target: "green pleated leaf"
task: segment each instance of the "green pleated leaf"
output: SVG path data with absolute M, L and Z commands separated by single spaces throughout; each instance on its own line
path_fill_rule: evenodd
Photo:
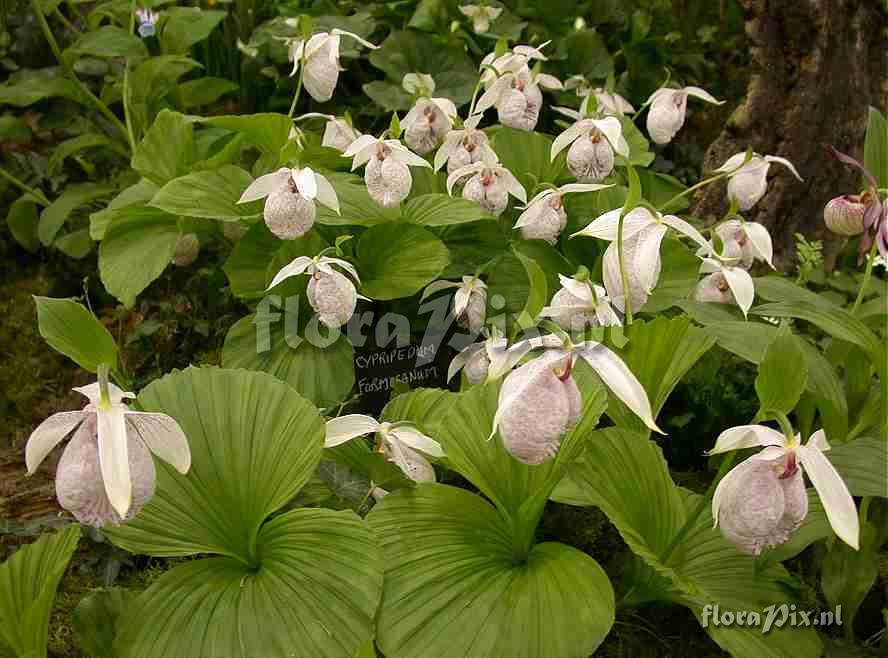
M 95 372 L 100 364 L 105 363 L 112 367 L 116 367 L 118 358 L 118 348 L 110 332 L 86 307 L 72 299 L 58 299 L 35 296 L 38 326 L 40 334 L 52 348 L 70 358 L 81 367 L 91 372 Z
M 263 297 L 269 280 L 268 275 L 270 256 L 280 250 L 282 241 L 272 234 L 262 221 L 250 228 L 246 234 L 236 243 L 222 269 L 228 278 L 231 290 L 234 295 L 250 300 Z
M 58 585 L 77 546 L 80 535 L 79 525 L 72 525 L 56 533 L 42 536 L 34 543 L 21 548 L 0 566 L 0 656 L 15 658 L 45 658 L 47 654 L 48 625 L 52 606 Z
M 191 7 L 173 7 L 164 9 L 165 20 L 159 38 L 164 53 L 181 54 L 187 53 L 191 46 L 207 38 L 214 29 L 228 14 L 224 11 L 201 9 L 196 10 Z
M 324 332 L 323 343 L 316 344 L 298 335 L 296 322 L 292 321 L 288 331 L 286 316 L 282 311 L 264 315 L 249 315 L 233 325 L 226 336 L 222 356 L 222 365 L 227 368 L 242 368 L 266 372 L 288 383 L 303 396 L 319 407 L 330 407 L 344 400 L 351 392 L 354 382 L 354 351 L 346 335 L 336 332 Z
M 340 213 L 319 205 L 317 209 L 317 221 L 322 224 L 337 226 L 341 225 L 372 226 L 398 221 L 401 216 L 401 211 L 400 207 L 390 208 L 384 208 L 370 197 L 362 177 L 354 174 L 346 173 L 331 173 L 326 176 L 336 191 L 340 206 Z
M 106 25 L 83 33 L 63 54 L 68 57 L 85 55 L 95 57 L 143 57 L 148 55 L 148 51 L 143 40 L 131 32 L 116 26 Z
M 38 234 L 38 205 L 30 195 L 24 195 L 17 199 L 10 205 L 6 220 L 10 233 L 21 246 L 31 253 L 36 253 L 40 248 L 41 244 Z
M 784 323 L 777 331 L 776 335 L 769 345 L 759 366 L 755 386 L 760 403 L 760 419 L 769 411 L 774 411 L 787 414 L 794 409 L 806 387 L 808 375 L 805 357 L 798 339 L 793 334 L 788 324 Z
M 263 527 L 258 537 L 259 555 L 255 563 L 245 565 L 229 557 L 215 557 L 186 563 L 164 574 L 137 599 L 115 646 L 121 658 L 167 658 L 174 655 L 201 658 L 290 658 L 294 656 L 318 658 L 350 658 L 372 637 L 374 616 L 382 588 L 382 567 L 379 549 L 369 527 L 353 513 L 318 509 L 298 509 L 279 516 Z
M 888 124 L 883 113 L 871 106 L 869 110 L 864 153 L 864 165 L 876 179 L 880 187 L 888 187 Z
M 547 135 L 506 127 L 498 127 L 491 137 L 491 146 L 499 157 L 501 162 L 523 185 L 530 200 L 534 188 L 540 183 L 555 183 L 565 166 L 565 154 L 560 154 L 554 161 L 550 161 L 550 153 L 553 140 Z
M 262 214 L 263 201 L 240 204 L 237 203 L 243 192 L 254 181 L 248 172 L 234 165 L 226 165 L 218 169 L 196 172 L 171 180 L 159 190 L 151 200 L 149 205 L 174 215 L 232 221 L 258 217 Z
M 247 141 L 258 148 L 265 154 L 276 158 L 279 154 L 281 149 L 287 142 L 292 122 L 286 115 L 274 113 L 263 113 L 250 115 L 229 115 L 212 117 L 204 120 L 206 124 L 223 128 L 236 132 L 242 133 Z
M 155 120 L 133 153 L 131 165 L 137 172 L 157 185 L 162 186 L 171 180 L 187 174 L 195 158 L 193 119 L 179 113 L 164 109 L 159 112 Z
M 675 487 L 659 448 L 643 435 L 615 428 L 596 431 L 581 460 L 568 467 L 571 486 L 558 488 L 553 497 L 560 501 L 562 489 L 566 490 L 565 502 L 590 504 L 600 507 L 616 527 L 630 548 L 644 562 L 647 581 L 639 581 L 640 588 L 645 590 L 644 601 L 657 600 L 681 603 L 690 608 L 701 623 L 705 605 L 718 605 L 722 611 L 756 611 L 764 618 L 767 606 L 795 603 L 784 584 L 789 575 L 778 563 L 755 568 L 755 558 L 741 553 L 713 528 L 709 500 L 700 506 L 701 497 Z M 711 622 L 705 629 L 723 649 L 737 656 L 765 656 L 770 658 L 819 657 L 823 648 L 813 628 L 776 628 L 764 635 L 759 628 L 714 626 Z M 700 511 L 695 519 L 690 515 Z
M 136 183 L 124 189 L 113 199 L 109 202 L 106 208 L 90 215 L 90 237 L 96 241 L 102 240 L 109 225 L 118 215 L 118 211 L 133 206 L 143 206 L 152 198 L 159 188 L 149 180 L 143 178 Z
M 52 175 L 61 171 L 64 160 L 82 151 L 101 146 L 111 146 L 112 142 L 109 138 L 103 135 L 95 133 L 86 133 L 62 142 L 55 147 L 49 160 L 47 166 L 48 173 Z
M 573 548 L 552 542 L 535 545 L 524 559 L 516 559 L 508 526 L 491 505 L 475 494 L 445 485 L 427 484 L 389 494 L 367 517 L 380 538 L 386 567 L 382 605 L 378 620 L 377 643 L 387 658 L 483 658 L 505 656 L 512 658 L 584 658 L 594 652 L 609 631 L 614 619 L 613 591 L 606 574 L 591 557 Z
M 182 105 L 185 109 L 205 106 L 214 103 L 222 96 L 237 90 L 239 86 L 235 83 L 227 79 L 214 77 L 203 77 L 183 83 L 177 88 Z
M 41 212 L 38 228 L 38 235 L 41 242 L 45 247 L 52 243 L 59 231 L 74 211 L 84 205 L 101 198 L 109 196 L 114 193 L 115 188 L 105 185 L 86 183 L 69 185 L 55 201 Z
M 192 367 L 158 379 L 141 392 L 137 401 L 145 410 L 164 412 L 177 420 L 188 438 L 193 461 L 189 474 L 183 476 L 165 463 L 157 461 L 158 479 L 156 496 L 134 520 L 120 528 L 107 530 L 113 541 L 128 550 L 151 555 L 176 556 L 215 552 L 249 564 L 257 560 L 257 536 L 264 519 L 287 503 L 310 477 L 320 458 L 324 437 L 324 425 L 315 408 L 289 386 L 265 373 Z
M 833 444 L 832 449 L 825 454 L 835 467 L 854 496 L 869 496 L 888 497 L 888 445 L 884 438 L 862 437 L 843 444 Z
M 629 342 L 616 351 L 644 387 L 652 406 L 655 419 L 674 388 L 695 363 L 714 345 L 715 339 L 702 330 L 692 325 L 689 319 L 681 317 L 671 318 L 661 317 L 649 322 L 635 322 L 623 331 Z M 618 426 L 642 433 L 649 433 L 643 422 L 620 401 L 611 395 L 607 413 Z
M 92 592 L 82 599 L 74 611 L 72 625 L 79 648 L 90 658 L 114 658 L 114 643 L 117 633 L 124 623 L 133 603 L 136 598 L 136 594 L 128 590 L 120 588 L 113 588 L 109 590 L 101 590 Z
M 131 206 L 120 211 L 107 230 L 99 248 L 99 270 L 102 282 L 107 290 L 128 307 L 132 307 L 138 295 L 164 271 L 171 261 L 180 233 L 176 217 L 157 209 L 147 207 Z
M 442 226 L 494 219 L 492 215 L 483 210 L 480 205 L 472 201 L 440 193 L 418 195 L 408 201 L 403 210 L 403 219 L 412 223 L 427 226 Z
M 387 300 L 413 295 L 439 276 L 449 261 L 449 254 L 445 245 L 431 232 L 418 226 L 399 224 L 373 226 L 362 235 L 357 246 L 357 268 L 361 278 L 361 291 L 372 299 Z

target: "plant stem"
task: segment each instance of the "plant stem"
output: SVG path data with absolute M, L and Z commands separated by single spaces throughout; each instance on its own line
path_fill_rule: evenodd
M 100 100 L 78 77 L 71 66 L 65 59 L 42 10 L 39 0 L 31 0 L 32 8 L 48 43 L 56 59 L 66 75 L 77 87 L 94 108 L 104 116 L 120 131 L 121 135 L 127 135 L 126 127 L 107 105 Z
M 662 211 L 670 206 L 676 201 L 689 194 L 703 187 L 727 176 L 727 173 L 723 172 L 702 181 L 688 188 L 670 199 L 659 207 L 657 211 Z
M 770 414 L 778 423 L 788 442 L 792 442 L 794 440 L 795 434 L 794 430 L 786 414 L 779 411 L 771 411 Z
M 296 106 L 302 90 L 304 73 L 305 68 L 304 63 L 300 68 L 296 91 L 288 113 L 288 118 L 292 120 L 295 110 Z
M 633 317 L 630 291 L 628 281 L 628 277 L 625 268 L 623 248 L 624 241 L 623 238 L 624 218 L 626 213 L 624 209 L 619 218 L 618 223 L 618 232 L 617 241 L 618 255 L 621 283 L 624 295 L 624 306 L 627 326 L 632 324 Z
M 129 75 L 130 61 L 128 56 L 125 60 L 125 65 L 123 83 L 122 99 L 126 128 L 131 152 L 135 152 L 136 142 L 132 124 L 130 109 L 130 98 Z M 135 0 L 131 0 L 130 8 L 129 31 L 132 35 L 135 25 L 135 18 L 136 4 Z
M 0 167 L 0 176 L 6 180 L 32 196 L 46 206 L 51 205 L 49 199 L 45 196 L 43 192 L 38 189 L 29 186 L 13 175 L 4 169 Z
M 877 248 L 877 241 L 873 240 L 872 246 L 870 250 L 862 282 L 853 306 L 851 311 L 851 315 L 855 315 L 859 308 L 863 299 L 871 277 Z

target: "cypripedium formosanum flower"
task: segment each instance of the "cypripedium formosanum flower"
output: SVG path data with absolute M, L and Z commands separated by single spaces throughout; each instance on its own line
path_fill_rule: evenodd
M 470 344 L 456 355 L 449 366 L 447 378 L 449 382 L 460 370 L 464 372 L 469 383 L 474 385 L 499 378 L 514 366 L 516 362 L 511 359 L 514 353 L 509 350 L 507 340 L 494 328 L 488 338 L 482 342 Z
M 755 292 L 753 279 L 743 267 L 731 265 L 714 258 L 703 258 L 699 273 L 707 275 L 699 282 L 695 292 L 695 300 L 703 302 L 712 302 L 729 304 L 735 302 L 746 316 L 754 300 Z
M 34 430 L 26 444 L 26 462 L 28 474 L 32 474 L 51 451 L 68 436 L 72 437 L 58 464 L 56 478 L 56 490 L 59 503 L 82 523 L 98 527 L 109 523 L 117 525 L 134 517 L 153 496 L 156 476 L 151 452 L 184 475 L 190 469 L 191 457 L 187 439 L 176 421 L 166 414 L 131 411 L 122 400 L 136 398 L 133 393 L 125 392 L 109 382 L 104 374 L 100 373 L 100 382 L 73 389 L 87 397 L 90 402 L 80 411 L 61 412 L 49 417 Z
M 315 34 L 306 41 L 302 39 L 289 40 L 289 58 L 293 63 L 292 76 L 298 72 L 300 64 L 304 67 L 303 80 L 307 92 L 318 102 L 325 102 L 331 99 L 337 83 L 339 73 L 342 69 L 339 60 L 340 37 L 347 36 L 372 49 L 379 47 L 352 33 L 335 28 L 329 32 L 322 32 Z
M 421 302 L 437 292 L 449 289 L 456 289 L 453 301 L 453 312 L 458 324 L 472 333 L 479 333 L 482 329 L 486 320 L 487 286 L 481 279 L 475 276 L 463 276 L 461 283 L 441 280 L 433 282 L 426 287 L 420 300 Z
M 619 318 L 611 306 L 605 289 L 588 281 L 584 281 L 558 274 L 562 287 L 554 294 L 549 306 L 544 307 L 539 313 L 540 317 L 548 317 L 564 330 L 578 332 L 590 327 L 618 326 L 622 324 Z
M 567 194 L 599 191 L 613 186 L 609 185 L 575 183 L 567 184 L 557 188 L 549 188 L 539 193 L 529 201 L 513 227 L 520 230 L 523 239 L 539 239 L 554 244 L 567 223 L 567 216 L 563 202 L 563 196 Z
M 520 341 L 510 348 L 511 356 L 515 363 L 533 349 L 544 348 L 544 352 L 508 374 L 500 390 L 498 405 L 490 438 L 498 431 L 508 452 L 525 464 L 540 464 L 554 457 L 560 445 L 562 436 L 578 422 L 582 408 L 581 394 L 570 373 L 578 358 L 582 358 L 590 365 L 613 394 L 624 403 L 652 430 L 658 431 L 645 390 L 622 360 L 605 346 L 594 341 L 586 341 L 576 344 L 564 342 L 554 334 Z
M 332 448 L 358 437 L 372 433 L 376 435 L 378 449 L 389 461 L 394 463 L 407 477 L 416 482 L 435 482 L 434 468 L 422 453 L 434 458 L 444 458 L 444 451 L 439 443 L 421 432 L 410 424 L 403 422 L 380 422 L 369 416 L 358 414 L 350 414 L 329 420 L 326 424 L 325 448 Z
M 729 201 L 734 200 L 741 211 L 749 210 L 763 197 L 767 190 L 767 174 L 772 163 L 778 163 L 786 166 L 799 181 L 804 181 L 789 160 L 777 156 L 753 154 L 747 161 L 747 153 L 737 153 L 729 158 L 721 167 L 717 168 L 715 172 L 728 174 L 727 192 Z
M 328 180 L 308 167 L 300 169 L 292 169 L 284 167 L 255 179 L 243 192 L 237 203 L 244 203 L 266 198 L 263 214 L 265 222 L 271 232 L 281 239 L 291 240 L 305 235 L 313 226 L 316 215 L 316 201 L 339 214 L 339 203 L 335 190 Z
M 475 111 L 481 113 L 491 107 L 496 107 L 500 123 L 506 126 L 522 130 L 531 131 L 536 126 L 542 104 L 542 94 L 539 87 L 554 90 L 564 89 L 562 83 L 553 76 L 532 71 L 526 67 L 515 72 L 505 72 L 491 84 L 478 100 Z
M 325 127 L 322 139 L 321 145 L 325 147 L 332 148 L 341 152 L 346 150 L 349 145 L 361 135 L 348 121 L 332 115 L 312 112 L 296 117 L 296 121 L 313 118 L 322 118 L 326 119 Z
M 438 172 L 446 163 L 448 175 L 460 168 L 483 160 L 490 161 L 497 161 L 497 156 L 489 145 L 488 136 L 482 131 L 476 127 L 483 117 L 481 114 L 475 114 L 465 120 L 462 128 L 450 130 L 446 135 L 441 146 L 435 154 L 434 163 L 434 169 Z
M 508 204 L 508 196 L 511 195 L 524 203 L 527 203 L 526 192 L 524 188 L 512 173 L 496 160 L 482 160 L 455 170 L 447 177 L 447 192 L 452 195 L 452 189 L 454 185 L 466 179 L 462 193 L 463 198 L 477 202 L 488 212 L 496 216 L 500 215 L 506 208 Z
M 361 166 L 366 164 L 364 177 L 369 195 L 383 207 L 396 207 L 409 195 L 412 184 L 412 177 L 409 170 L 409 166 L 418 166 L 431 168 L 431 164 L 421 157 L 412 152 L 397 139 L 380 139 L 364 133 L 344 151 L 343 156 L 353 158 L 352 171 Z
M 483 34 L 489 31 L 491 22 L 497 19 L 502 13 L 502 8 L 485 5 L 466 4 L 459 7 L 460 12 L 473 22 L 473 31 L 477 34 Z
M 831 450 L 823 430 L 817 430 L 803 446 L 798 434 L 790 438 L 771 428 L 759 425 L 747 425 L 728 429 L 719 436 L 714 447 L 708 454 L 719 454 L 727 451 L 761 446 L 762 450 L 735 467 L 720 481 L 712 499 L 712 515 L 715 526 L 720 526 L 723 534 L 741 550 L 755 555 L 786 542 L 807 515 L 807 501 L 802 476 L 805 472 L 818 494 L 830 524 L 838 537 L 856 550 L 859 546 L 859 521 L 856 507 L 846 485 L 824 453 Z
M 655 143 L 663 145 L 671 141 L 684 124 L 687 108 L 687 98 L 692 96 L 713 104 L 720 105 L 726 101 L 719 101 L 703 89 L 696 87 L 690 86 L 681 89 L 663 88 L 656 90 L 648 100 L 649 107 L 647 119 L 647 129 L 651 138 Z
M 756 259 L 763 261 L 773 268 L 773 245 L 771 237 L 766 227 L 759 223 L 737 219 L 724 221 L 715 228 L 715 232 L 721 241 L 723 246 L 719 259 L 732 262 L 748 270 Z M 704 256 L 709 255 L 700 251 L 698 255 Z
M 498 56 L 493 52 L 486 55 L 482 60 L 480 67 L 482 82 L 487 90 L 501 75 L 509 73 L 517 73 L 529 69 L 530 61 L 547 61 L 547 57 L 541 51 L 551 42 L 547 41 L 537 47 L 518 45 Z
M 587 183 L 601 181 L 613 172 L 615 152 L 627 158 L 630 152 L 628 144 L 622 133 L 622 127 L 619 120 L 613 116 L 600 119 L 584 118 L 578 113 L 567 108 L 555 108 L 560 112 L 575 119 L 575 123 L 556 137 L 550 150 L 550 159 L 554 160 L 561 151 L 568 147 L 567 162 L 569 170 L 580 182 Z
M 329 328 L 337 328 L 347 323 L 354 313 L 358 298 L 367 299 L 357 294 L 356 288 L 350 279 L 333 268 L 334 264 L 343 270 L 360 284 L 360 280 L 357 272 L 352 264 L 342 259 L 324 256 L 312 257 L 302 256 L 295 259 L 278 271 L 268 286 L 268 291 L 287 278 L 307 273 L 310 277 L 306 293 L 310 304 L 317 314 L 320 322 Z
M 401 122 L 407 146 L 417 153 L 424 155 L 434 150 L 451 130 L 453 123 L 453 118 L 457 116 L 456 105 L 450 99 L 439 97 L 432 97 L 435 87 L 434 80 L 428 74 L 406 74 L 402 85 L 408 92 L 418 96 L 415 104 Z

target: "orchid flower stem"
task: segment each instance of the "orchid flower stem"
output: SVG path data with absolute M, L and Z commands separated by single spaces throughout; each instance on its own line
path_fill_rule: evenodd
M 630 290 L 624 261 L 623 238 L 624 218 L 626 213 L 625 210 L 621 214 L 618 221 L 618 230 L 617 243 L 619 266 L 621 281 L 624 297 L 624 306 L 627 326 L 632 324 L 633 318 Z
M 305 66 L 305 61 L 299 70 L 299 75 L 296 90 L 288 114 L 288 118 L 292 119 L 295 112 L 296 106 L 301 94 L 301 89 L 302 91 Z
M 134 152 L 136 147 L 136 141 L 131 118 L 130 105 L 131 100 L 129 78 L 130 59 L 127 57 L 124 62 L 124 71 L 122 95 L 122 99 L 126 129 L 131 151 Z M 135 26 L 135 18 L 136 4 L 135 0 L 131 0 L 130 7 L 129 32 L 132 34 Z
M 478 92 L 479 92 L 482 85 L 483 76 L 480 76 L 478 81 L 474 89 L 470 105 L 469 111 L 467 117 L 471 117 L 473 115 L 475 106 L 477 101 Z
M 38 189 L 29 186 L 4 169 L 0 167 L 0 177 L 1 177 L 36 199 L 45 206 L 49 206 L 51 203 L 44 193 Z
M 793 427 L 785 413 L 778 411 L 771 411 L 770 414 L 778 423 L 788 442 L 793 442 L 795 434 Z
M 871 277 L 875 259 L 877 247 L 877 241 L 874 240 L 869 254 L 862 282 L 851 311 L 851 315 L 855 315 L 861 304 Z
M 652 94 L 639 109 L 632 115 L 631 119 L 633 123 L 647 107 L 651 104 L 653 98 Z M 664 88 L 669 82 L 671 78 L 671 72 L 667 67 L 666 72 L 666 78 L 659 88 Z
M 705 186 L 724 178 L 728 175 L 725 171 L 716 175 L 706 179 L 686 189 L 673 197 L 659 207 L 657 210 L 661 212 L 683 197 Z
M 107 105 L 100 100 L 76 74 L 70 64 L 64 57 L 48 23 L 39 0 L 31 0 L 31 6 L 39 23 L 52 52 L 68 78 L 77 86 L 79 90 L 94 108 L 98 111 L 111 123 L 117 128 L 121 135 L 127 135 L 127 128 Z

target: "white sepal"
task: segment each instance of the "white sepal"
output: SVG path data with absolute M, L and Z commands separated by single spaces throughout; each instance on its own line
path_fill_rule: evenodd
M 360 436 L 376 432 L 380 428 L 380 424 L 372 417 L 359 414 L 350 414 L 327 420 L 324 447 L 329 448 L 335 447 Z

